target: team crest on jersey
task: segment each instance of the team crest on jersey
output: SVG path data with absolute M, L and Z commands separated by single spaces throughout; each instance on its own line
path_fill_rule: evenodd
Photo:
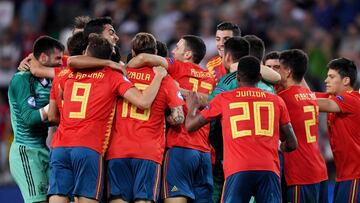
M 341 101 L 344 101 L 344 97 L 339 95 L 337 95 L 336 98 Z
M 130 80 L 125 76 L 123 76 L 123 79 L 128 82 L 130 82 Z
M 27 102 L 30 106 L 35 107 L 36 105 L 35 98 L 33 97 L 29 97 L 27 100 Z
M 178 91 L 177 94 L 178 98 L 182 100 L 184 100 L 184 99 L 180 91 Z

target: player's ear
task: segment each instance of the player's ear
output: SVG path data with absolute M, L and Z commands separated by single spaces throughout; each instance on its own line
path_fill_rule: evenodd
M 350 79 L 349 77 L 344 77 L 342 80 L 343 85 L 346 86 L 351 86 Z
M 43 64 L 46 63 L 49 57 L 50 56 L 48 56 L 43 52 L 42 52 L 39 57 L 39 62 Z
M 184 56 L 184 57 L 186 60 L 190 60 L 192 57 L 192 51 L 188 50 L 189 51 L 185 51 Z

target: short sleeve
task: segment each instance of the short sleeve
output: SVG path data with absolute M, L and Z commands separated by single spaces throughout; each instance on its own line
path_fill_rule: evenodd
M 290 122 L 290 117 L 285 103 L 281 97 L 277 96 L 276 96 L 278 99 L 278 101 L 280 109 L 280 124 L 283 125 L 284 125 Z
M 127 90 L 128 90 L 133 87 L 134 87 L 133 83 L 125 76 L 124 75 L 120 73 L 115 71 L 111 71 L 112 75 L 113 74 L 111 78 L 112 82 L 112 87 L 114 91 L 115 91 L 117 95 L 123 96 Z
M 174 75 L 178 74 L 179 70 L 180 70 L 181 62 L 171 57 L 170 58 L 166 58 L 166 59 L 168 63 L 168 70 L 167 70 L 170 75 Z
M 200 115 L 204 117 L 205 119 L 210 120 L 215 118 L 219 118 L 222 114 L 222 106 L 223 106 L 221 101 L 223 100 L 222 95 L 223 94 L 220 94 L 215 97 L 214 98 L 200 113 Z
M 360 108 L 356 106 L 353 104 L 357 103 L 356 98 L 351 95 L 352 94 L 345 92 L 347 93 L 342 93 L 333 97 L 331 97 L 332 100 L 336 102 L 340 109 L 342 113 L 351 113 L 358 110 L 355 110 L 355 108 Z
M 167 97 L 168 105 L 170 108 L 178 107 L 176 106 L 181 106 L 185 104 L 184 99 L 181 94 L 178 88 L 175 83 L 174 79 L 169 76 L 163 79 L 167 93 Z

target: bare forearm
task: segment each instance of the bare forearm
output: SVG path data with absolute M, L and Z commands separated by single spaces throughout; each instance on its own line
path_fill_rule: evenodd
M 272 69 L 266 66 L 262 65 L 261 66 L 260 72 L 262 76 L 262 79 L 270 83 L 275 84 L 279 81 L 281 80 L 281 78 L 280 74 L 275 71 Z
M 138 55 L 131 59 L 127 65 L 127 67 L 136 68 L 144 66 L 161 66 L 167 69 L 168 65 L 166 59 L 163 58 L 163 57 L 151 54 L 142 53 Z
M 281 142 L 280 148 L 282 151 L 289 152 L 294 151 L 298 146 L 297 138 L 296 137 L 292 127 L 291 123 L 287 123 L 289 124 L 282 125 L 281 128 L 281 138 L 282 144 Z
M 151 105 L 155 98 L 160 87 L 163 77 L 164 76 L 159 75 L 155 75 L 154 79 L 152 81 L 148 87 L 143 92 L 140 100 L 142 104 L 141 104 L 145 109 L 151 107 Z
M 93 57 L 83 55 L 79 55 L 77 56 L 73 56 L 69 57 L 67 62 L 69 66 L 70 66 L 77 69 L 92 68 L 102 67 L 105 66 L 109 66 L 111 62 L 110 60 L 100 59 Z
M 52 67 L 47 67 L 45 66 L 41 65 L 38 67 L 32 67 L 31 66 L 30 71 L 32 74 L 33 75 L 39 78 L 44 78 L 53 79 L 55 76 L 55 69 Z
M 185 118 L 184 117 L 184 113 L 182 107 L 183 106 L 178 106 L 180 107 L 173 108 L 171 109 L 171 113 L 167 118 L 167 122 L 171 125 L 177 125 L 183 123 Z
M 317 102 L 319 106 L 319 111 L 322 112 L 332 112 L 337 113 L 342 111 L 340 109 L 336 102 L 330 99 L 326 98 L 319 98 L 318 97 Z

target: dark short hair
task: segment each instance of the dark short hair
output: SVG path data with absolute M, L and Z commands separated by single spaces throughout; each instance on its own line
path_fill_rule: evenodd
M 101 18 L 96 18 L 89 21 L 84 28 L 84 35 L 86 39 L 88 38 L 91 33 L 101 34 L 104 30 L 105 29 L 105 25 L 110 24 L 111 26 L 112 22 L 112 19 L 109 17 L 99 17 Z
M 248 42 L 244 39 L 242 37 L 236 36 L 237 37 L 232 37 L 225 41 L 224 46 L 224 53 L 230 53 L 230 54 L 232 57 L 234 62 L 238 62 L 243 56 L 245 56 L 249 55 L 250 46 Z
M 114 47 L 114 51 L 113 51 L 110 59 L 115 62 L 118 63 L 120 62 L 121 58 L 120 48 L 119 47 L 115 45 Z
M 238 77 L 242 80 L 241 81 L 254 85 L 260 81 L 261 77 L 260 70 L 260 66 L 261 66 L 260 62 L 256 57 L 252 56 L 244 56 L 239 60 L 237 72 Z
M 87 23 L 90 22 L 91 18 L 88 16 L 77 16 L 76 18 L 75 16 L 74 23 L 73 27 L 76 29 L 84 29 Z
M 181 38 L 186 42 L 185 45 L 185 49 L 188 50 L 192 51 L 192 59 L 195 64 L 199 64 L 204 57 L 206 53 L 206 46 L 204 42 L 200 37 L 193 35 L 185 35 Z
M 353 87 L 355 85 L 357 77 L 357 68 L 353 61 L 346 58 L 338 58 L 330 61 L 327 66 L 329 70 L 330 69 L 335 70 L 338 72 L 342 79 L 345 77 L 349 77 L 350 79 L 350 85 Z
M 94 57 L 101 59 L 110 59 L 111 53 L 112 55 L 113 47 L 109 41 L 100 35 L 95 33 L 91 33 L 89 36 L 88 43 L 88 47 L 87 49 L 91 56 Z
M 279 59 L 281 64 L 283 64 L 286 68 L 290 68 L 292 72 L 292 76 L 293 80 L 297 82 L 301 82 L 307 70 L 308 64 L 308 57 L 306 53 L 299 49 L 292 49 L 290 50 L 286 50 L 282 52 L 281 53 Z
M 164 57 L 167 57 L 168 55 L 168 49 L 166 44 L 162 42 L 157 40 L 156 43 L 157 55 Z
M 133 38 L 131 42 L 132 49 L 135 53 L 135 55 L 137 55 L 141 53 L 144 53 L 155 54 L 156 50 L 156 40 L 154 36 L 152 34 L 144 32 L 139 32 L 141 33 L 137 33 Z
M 262 40 L 258 37 L 254 35 L 247 35 L 243 37 L 245 38 L 244 39 L 248 41 L 250 45 L 250 51 L 249 55 L 256 57 L 257 59 L 261 61 L 263 59 L 265 52 L 265 46 L 263 40 Z
M 241 31 L 239 27 L 235 24 L 230 22 L 221 22 L 221 23 L 217 25 L 216 30 L 222 30 L 220 31 L 229 30 L 233 32 L 233 36 L 241 36 Z
M 63 44 L 62 44 L 57 40 L 51 37 L 47 36 L 42 36 L 38 38 L 37 38 L 33 46 L 33 54 L 36 59 L 39 59 L 41 53 L 46 53 L 44 54 L 49 55 L 53 53 L 54 49 L 57 49 L 63 52 L 65 48 Z
M 78 55 L 82 55 L 84 50 L 86 49 L 87 43 L 85 39 L 84 38 L 84 33 L 82 32 L 78 32 L 76 33 L 68 39 L 67 44 L 67 46 L 69 53 L 70 56 Z
M 266 54 L 263 60 L 263 62 L 264 62 L 270 59 L 279 59 L 280 57 L 280 52 L 276 51 L 271 51 L 273 52 L 268 52 L 270 53 Z

